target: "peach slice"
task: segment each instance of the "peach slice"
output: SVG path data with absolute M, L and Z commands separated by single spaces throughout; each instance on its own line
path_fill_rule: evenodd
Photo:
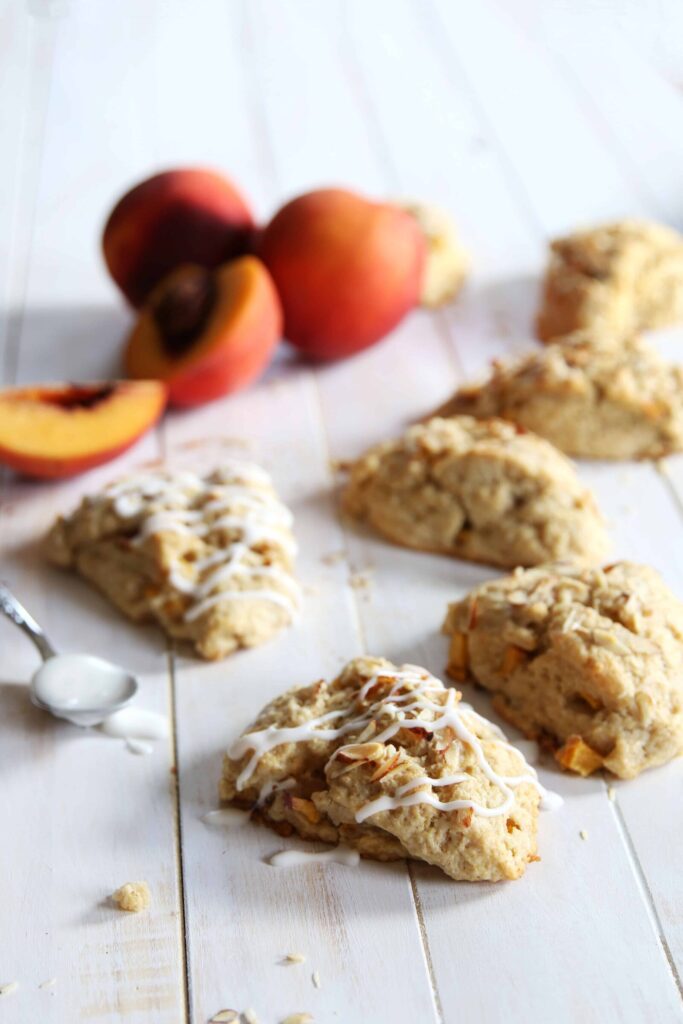
M 412 215 L 393 205 L 372 202 L 356 194 L 339 189 L 324 189 L 300 196 L 283 207 L 261 233 L 255 249 L 272 274 L 284 308 L 286 338 L 313 359 L 327 360 L 347 356 L 371 345 L 392 330 L 419 301 L 427 246 L 421 229 Z
M 178 169 L 158 174 L 140 183 L 121 198 L 110 215 L 104 229 L 102 244 L 106 263 L 112 277 L 132 305 L 139 307 L 162 278 L 181 264 L 191 262 L 211 269 L 248 251 L 253 225 L 253 217 L 247 202 L 233 183 L 215 172 L 203 169 Z
M 254 256 L 245 256 L 212 272 L 193 264 L 179 267 L 159 284 L 148 300 L 128 341 L 125 356 L 126 372 L 133 378 L 157 378 L 167 382 L 170 401 L 179 406 L 194 405 L 217 398 L 243 387 L 257 377 L 266 366 L 281 335 L 282 313 L 276 290 L 266 268 Z
M 57 478 L 75 474 L 110 460 L 128 448 L 158 420 L 166 404 L 166 386 L 156 381 L 116 381 L 98 383 L 41 385 L 0 391 L 0 462 L 25 475 L 44 478 Z

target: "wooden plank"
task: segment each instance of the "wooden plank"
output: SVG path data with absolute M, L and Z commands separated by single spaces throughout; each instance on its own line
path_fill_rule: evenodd
M 134 757 L 121 742 L 53 720 L 30 706 L 25 684 L 37 665 L 35 652 L 19 633 L 3 621 L 0 762 L 4 780 L 2 804 L 7 840 L 0 851 L 0 874 L 13 882 L 3 893 L 3 920 L 13 924 L 2 936 L 2 982 L 19 981 L 18 992 L 2 1001 L 4 1020 L 178 1022 L 185 1018 L 184 974 L 181 942 L 172 739 L 158 744 L 150 757 Z M 141 158 L 133 133 L 144 117 L 142 63 L 131 69 L 136 35 L 138 48 L 150 43 L 146 30 L 115 14 L 74 4 L 55 25 L 34 17 L 30 31 L 38 37 L 36 64 L 43 83 L 51 68 L 45 48 L 55 34 L 53 86 L 48 101 L 45 84 L 33 84 L 25 101 L 27 144 L 37 163 L 24 180 L 16 209 L 21 226 L 31 224 L 25 213 L 35 207 L 35 230 L 9 252 L 21 264 L 12 286 L 17 301 L 27 301 L 16 330 L 16 347 L 8 371 L 23 381 L 108 376 L 115 365 L 124 317 L 107 305 L 113 298 L 94 245 L 104 210 L 125 164 L 129 173 Z M 132 627 L 84 584 L 44 565 L 39 542 L 57 512 L 69 510 L 81 496 L 127 468 L 159 455 L 158 439 L 154 435 L 112 464 L 60 485 L 9 481 L 1 510 L 3 575 L 44 625 L 56 645 L 63 650 L 86 649 L 126 664 L 141 677 L 140 706 L 168 714 L 170 693 L 165 643 L 157 632 Z M 107 899 L 122 882 L 146 878 L 152 891 L 152 909 L 141 915 L 122 914 Z M 126 122 L 129 134 L 116 140 L 116 125 Z M 55 986 L 41 989 L 40 983 L 56 977 Z
M 442 910 L 444 882 L 420 868 L 415 875 L 445 1016 L 467 1007 L 471 1016 L 496 1018 L 501 990 L 487 988 L 485 973 L 492 957 L 505 974 L 506 1009 L 512 1017 L 540 1018 L 551 986 L 561 1019 L 572 1019 L 579 1011 L 598 1021 L 619 1007 L 630 1020 L 645 1020 L 648 978 L 656 978 L 664 1015 L 675 1012 L 678 998 L 665 959 L 654 943 L 648 904 L 640 896 L 639 881 L 600 782 L 569 779 L 549 771 L 550 784 L 570 797 L 559 815 L 542 821 L 541 846 L 543 860 L 521 884 L 487 888 L 488 914 L 495 923 L 479 942 L 482 914 L 480 894 L 455 893 L 460 910 L 456 934 Z M 377 105 L 376 120 L 386 133 L 385 145 L 394 155 L 408 182 L 414 171 L 409 154 L 414 132 L 431 135 L 430 163 L 443 169 L 452 161 L 453 136 L 438 133 L 439 111 L 431 101 L 436 94 L 454 122 L 461 124 L 477 115 L 474 106 L 430 65 L 430 43 L 422 40 L 420 24 L 393 7 L 390 23 L 387 10 L 348 5 L 358 65 L 363 68 L 368 92 Z M 439 672 L 445 659 L 445 644 L 437 632 L 446 604 L 488 574 L 485 570 L 393 548 L 358 531 L 347 538 L 353 563 L 370 581 L 362 593 L 361 615 L 368 646 L 397 657 L 410 657 Z M 370 439 L 402 429 L 406 406 L 428 408 L 433 398 L 425 372 L 412 365 L 413 396 L 409 401 L 399 386 L 385 390 L 379 410 L 365 365 L 354 361 L 334 369 L 321 386 L 333 455 L 343 459 L 358 453 L 362 436 Z M 529 974 L 528 966 L 541 952 L 550 923 L 520 935 L 518 948 L 509 948 L 520 919 L 546 921 L 549 908 L 553 916 L 553 944 L 558 963 L 572 962 L 569 974 Z M 500 217 L 479 260 L 488 262 L 489 250 L 497 253 L 499 274 L 505 273 L 505 252 L 518 248 L 519 221 Z M 650 490 L 643 513 L 656 523 L 651 535 L 673 530 L 678 517 L 662 486 Z M 493 200 L 496 176 L 491 175 L 492 188 L 485 192 L 461 179 L 457 199 L 471 221 L 486 217 Z M 601 467 L 601 496 L 612 518 L 620 514 L 619 489 L 612 486 L 611 467 Z M 613 935 L 613 921 L 627 913 L 633 917 L 625 931 L 639 934 L 638 947 L 649 950 L 647 964 L 632 952 L 631 940 Z M 599 890 L 603 917 L 587 935 L 580 908 L 590 905 Z M 400 57 L 408 51 L 425 87 L 423 92 L 411 89 Z M 484 357 L 487 338 L 452 331 L 459 352 L 475 343 Z M 630 552 L 635 532 L 626 512 L 620 540 L 621 554 Z M 356 415 L 352 424 L 341 413 L 354 391 Z M 642 558 L 649 559 L 655 541 L 641 542 Z M 643 476 L 633 479 L 632 497 L 642 492 Z M 577 836 L 584 828 L 595 842 L 585 846 Z M 366 356 L 380 362 L 385 345 Z M 572 891 L 571 902 L 556 898 L 559 891 Z M 400 333 L 407 336 L 418 329 L 408 322 Z M 651 486 L 651 467 L 639 467 Z M 591 991 L 591 1007 L 577 991 Z M 513 276 L 516 262 L 510 257 L 506 272 Z M 607 943 L 613 952 L 607 961 L 602 952 Z M 486 304 L 485 294 L 470 300 Z M 398 345 L 398 339 L 391 339 L 385 350 Z M 394 347 L 392 365 L 400 365 Z M 484 699 L 480 710 L 491 714 Z M 523 987 L 513 980 L 524 975 Z
M 317 1020 L 348 1018 L 360 1022 L 393 1018 L 433 1019 L 434 1010 L 406 867 L 365 864 L 353 870 L 331 865 L 289 870 L 271 868 L 263 858 L 285 845 L 274 833 L 251 826 L 236 832 L 208 828 L 199 817 L 216 804 L 221 753 L 265 702 L 288 686 L 332 674 L 362 648 L 341 532 L 333 514 L 330 472 L 314 376 L 283 353 L 264 381 L 246 393 L 167 420 L 167 454 L 174 463 L 215 461 L 226 450 L 263 462 L 293 512 L 301 549 L 299 571 L 305 587 L 305 605 L 300 625 L 265 646 L 211 666 L 177 658 L 176 684 L 183 853 L 192 1013 L 199 1022 L 222 1007 L 255 1008 L 261 1021 L 278 1020 L 295 1011 L 313 1012 Z M 307 6 L 251 5 L 233 5 L 227 27 L 224 4 L 218 22 L 222 59 L 207 62 L 201 75 L 202 123 L 223 126 L 210 147 L 211 163 L 242 173 L 265 209 L 273 208 L 281 195 L 325 180 L 345 150 L 344 175 L 357 160 L 356 182 L 360 185 L 370 160 L 345 90 L 339 87 L 334 67 L 325 67 L 327 53 L 315 54 L 319 31 L 309 23 Z M 181 18 L 174 30 L 166 29 L 157 48 L 156 67 L 166 101 L 179 115 L 156 142 L 163 159 L 202 160 L 205 134 L 192 125 L 197 105 L 179 96 L 189 83 L 174 80 L 177 33 L 182 25 L 191 40 L 203 31 Z M 286 953 L 300 951 L 308 957 L 305 967 L 283 967 L 278 962 Z M 323 75 L 327 109 L 323 113 L 311 84 L 317 70 Z M 321 989 L 312 986 L 312 971 L 320 973 Z M 174 139 L 188 141 L 182 153 Z

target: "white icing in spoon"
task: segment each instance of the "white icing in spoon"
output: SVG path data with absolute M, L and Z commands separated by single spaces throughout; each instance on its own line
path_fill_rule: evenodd
M 94 725 L 129 701 L 137 690 L 137 682 L 125 669 L 101 658 L 84 654 L 62 654 L 48 658 L 34 676 L 32 682 L 32 696 L 35 703 L 50 710 L 53 714 L 80 726 Z
M 360 859 L 359 851 L 339 846 L 328 850 L 320 852 L 311 851 L 287 850 L 279 851 L 271 856 L 268 861 L 271 866 L 282 867 L 288 867 L 314 863 L 336 863 L 348 866 L 358 866 Z

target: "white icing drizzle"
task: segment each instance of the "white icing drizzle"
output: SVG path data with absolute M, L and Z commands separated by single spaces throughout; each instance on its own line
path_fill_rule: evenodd
M 270 796 L 276 792 L 284 790 L 289 790 L 296 787 L 296 780 L 290 777 L 283 780 L 267 780 L 260 789 L 256 805 L 258 808 L 266 802 Z
M 359 851 L 339 846 L 328 850 L 317 852 L 293 850 L 293 849 L 280 851 L 271 856 L 268 862 L 271 866 L 282 867 L 287 867 L 313 863 L 336 863 L 348 866 L 358 866 L 360 859 Z
M 441 802 L 432 789 L 458 784 L 470 778 L 466 773 L 434 778 L 421 776 L 398 788 L 392 796 L 384 795 L 364 805 L 356 814 L 356 821 L 361 822 L 377 813 L 424 803 L 444 812 L 467 808 L 484 817 L 494 817 L 508 813 L 515 803 L 515 789 L 522 784 L 532 785 L 541 796 L 541 809 L 554 809 L 561 805 L 562 798 L 541 786 L 533 767 L 527 763 L 522 753 L 509 743 L 500 729 L 476 713 L 470 706 L 459 703 L 457 690 L 445 688 L 441 681 L 417 666 L 405 665 L 398 669 L 379 668 L 361 688 L 353 703 L 347 708 L 330 712 L 296 726 L 279 728 L 273 726 L 241 736 L 228 751 L 228 757 L 238 760 L 251 750 L 252 755 L 235 782 L 237 790 L 244 789 L 264 754 L 281 744 L 338 739 L 351 732 L 360 730 L 371 722 L 389 721 L 372 739 L 372 743 L 386 743 L 401 729 L 419 729 L 434 733 L 448 729 L 473 752 L 476 761 L 484 776 L 500 791 L 501 801 L 492 807 L 472 800 L 460 799 Z M 485 724 L 494 734 L 494 742 L 515 753 L 521 761 L 521 775 L 503 776 L 495 771 L 486 757 L 481 741 L 466 723 L 466 717 Z M 364 710 L 363 703 L 380 679 L 390 679 L 394 681 L 388 693 Z M 436 693 L 446 695 L 444 704 L 430 698 Z M 332 755 L 333 760 L 346 749 L 341 745 Z M 337 726 L 331 724 L 340 718 L 345 719 Z
M 138 520 L 138 532 L 132 543 L 139 543 L 163 531 L 215 541 L 217 531 L 237 532 L 238 539 L 220 540 L 221 545 L 204 558 L 194 562 L 180 561 L 171 567 L 167 578 L 172 586 L 191 600 L 183 618 L 188 622 L 196 620 L 217 604 L 226 601 L 262 600 L 283 607 L 293 621 L 300 605 L 300 588 L 289 572 L 277 565 L 249 564 L 248 557 L 256 546 L 266 544 L 290 559 L 296 555 L 296 543 L 291 535 L 292 515 L 274 494 L 268 474 L 255 464 L 235 459 L 223 461 L 220 468 L 205 478 L 189 471 L 169 472 L 161 470 L 133 476 L 111 485 L 104 490 L 103 501 L 110 501 L 118 517 Z

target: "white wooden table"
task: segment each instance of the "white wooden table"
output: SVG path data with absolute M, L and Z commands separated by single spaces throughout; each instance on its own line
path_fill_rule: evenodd
M 284 353 L 263 381 L 248 392 L 167 420 L 119 461 L 63 484 L 43 485 L 4 478 L 0 524 L 3 574 L 63 649 L 84 648 L 125 662 L 142 677 L 142 705 L 172 715 L 173 739 L 149 757 L 134 757 L 120 743 L 48 720 L 27 702 L 25 684 L 37 661 L 25 639 L 0 622 L 0 983 L 20 982 L 16 993 L 0 997 L 1 1023 L 200 1024 L 223 1007 L 254 1008 L 262 1024 L 305 1010 L 319 1022 L 665 1022 L 681 1020 L 683 945 L 683 762 L 620 785 L 610 801 L 605 780 L 568 778 L 548 768 L 542 775 L 567 798 L 563 811 L 541 819 L 540 861 L 518 883 L 459 885 L 427 867 L 401 864 L 272 869 L 263 859 L 287 842 L 265 829 L 211 830 L 199 818 L 215 804 L 221 751 L 267 699 L 292 684 L 311 681 L 363 650 L 443 670 L 446 644 L 437 631 L 447 602 L 487 576 L 488 570 L 390 547 L 338 522 L 332 459 L 349 457 L 440 402 L 463 377 L 479 373 L 491 356 L 527 345 L 546 238 L 583 222 L 630 214 L 652 216 L 683 228 L 683 7 L 678 0 L 618 0 L 598 5 L 532 0 L 345 0 L 156 0 L 3 0 L 0 33 L 0 354 L 6 383 L 114 374 L 129 316 L 105 273 L 97 247 L 104 213 L 124 188 L 158 167 L 197 163 L 223 167 L 244 185 L 264 218 L 284 198 L 316 185 L 339 183 L 377 194 L 433 199 L 453 212 L 473 259 L 474 274 L 461 299 L 445 312 L 415 314 L 386 342 L 350 361 L 312 371 Z M 130 626 L 84 584 L 44 567 L 37 542 L 55 514 L 124 469 L 163 455 L 176 464 L 227 452 L 245 451 L 268 467 L 296 516 L 307 600 L 301 624 L 269 645 L 212 666 L 173 656 L 156 631 Z M 652 563 L 683 597 L 683 461 L 665 465 L 580 466 L 612 523 L 614 554 Z M 147 879 L 154 897 L 149 913 L 125 916 L 107 904 L 108 893 L 126 880 Z M 306 964 L 284 967 L 278 961 L 288 952 L 303 952 Z M 671 353 L 683 343 L 681 328 L 662 338 Z

